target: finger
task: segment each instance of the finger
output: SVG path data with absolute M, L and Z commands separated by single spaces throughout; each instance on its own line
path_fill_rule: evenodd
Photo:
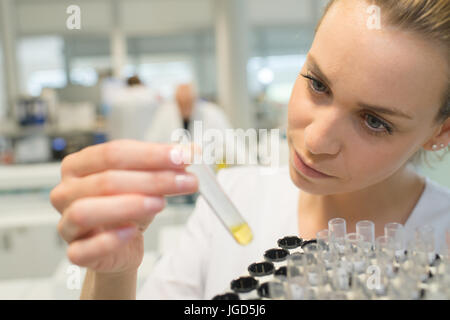
M 123 225 L 126 223 L 132 222 L 137 225 L 140 231 L 144 231 L 154 218 L 155 214 L 161 211 L 165 205 L 165 199 L 162 197 L 147 197 L 136 194 L 125 195 L 102 197 L 84 198 L 74 201 L 64 212 L 58 226 L 59 232 L 63 239 L 69 243 L 89 233 L 90 231 L 99 227 L 111 228 L 116 225 Z
M 107 256 L 126 244 L 137 235 L 138 231 L 136 227 L 128 227 L 100 232 L 93 236 L 88 238 L 75 241 L 70 244 L 67 250 L 67 256 L 71 262 L 77 265 L 87 267 L 92 267 L 101 259 Z
M 78 152 L 71 154 L 63 159 L 61 171 L 63 177 L 72 176 L 83 177 L 95 173 L 111 169 L 142 170 L 171 169 L 177 169 L 184 168 L 189 162 L 190 156 L 187 150 L 179 145 L 160 144 L 129 140 L 116 140 L 110 142 L 88 147 Z
M 56 188 L 57 190 L 52 191 L 52 203 L 59 212 L 63 212 L 68 205 L 77 199 L 85 197 L 92 197 L 125 194 L 140 194 L 153 196 L 176 195 L 193 193 L 198 190 L 198 180 L 194 174 L 183 171 L 119 171 L 107 171 L 80 178 L 72 178 Z

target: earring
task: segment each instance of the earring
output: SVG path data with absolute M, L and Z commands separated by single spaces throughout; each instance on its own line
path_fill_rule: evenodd
M 435 144 L 433 144 L 432 147 L 433 150 L 436 150 L 437 149 L 437 145 Z
M 443 148 L 444 148 L 445 145 L 444 144 L 440 144 L 440 147 Z

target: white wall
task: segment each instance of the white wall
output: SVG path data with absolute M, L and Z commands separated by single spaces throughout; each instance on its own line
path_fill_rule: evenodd
M 16 0 L 17 8 L 17 22 L 18 32 L 23 34 L 48 33 L 108 33 L 114 25 L 113 11 L 112 6 L 114 2 L 107 0 Z M 213 7 L 215 0 L 119 0 L 119 21 L 127 34 L 147 34 L 151 35 L 172 33 L 182 31 L 214 27 Z M 317 9 L 327 0 L 248 0 L 250 9 L 250 21 L 251 25 L 259 26 L 304 24 L 313 22 L 317 20 Z M 74 3 L 80 6 L 82 30 L 78 31 L 68 30 L 66 26 L 67 13 L 66 8 Z
M 210 0 L 187 0 L 183 1 L 175 0 L 153 0 L 149 1 L 139 0 L 127 0 L 120 3 L 121 20 L 123 25 L 124 31 L 128 34 L 166 34 L 180 31 L 181 30 L 191 30 L 212 27 L 214 23 L 212 15 L 212 8 L 213 2 Z
M 79 5 L 81 10 L 81 31 L 93 33 L 100 32 L 108 33 L 112 26 L 111 1 L 105 0 L 82 0 L 76 1 L 60 0 L 56 1 L 48 0 L 37 1 L 17 1 L 17 23 L 18 33 L 29 33 L 33 34 L 38 33 L 74 33 L 80 31 L 67 29 L 66 25 L 66 21 L 69 16 L 65 11 L 69 6 L 75 4 Z
M 261 25 L 265 26 L 270 25 L 278 25 L 301 24 L 312 22 L 315 20 L 314 4 L 312 1 L 286 0 L 249 0 L 249 14 L 252 25 Z

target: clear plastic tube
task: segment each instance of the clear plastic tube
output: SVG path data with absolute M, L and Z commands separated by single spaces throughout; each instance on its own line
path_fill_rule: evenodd
M 394 222 L 386 224 L 384 228 L 385 235 L 390 243 L 395 253 L 396 258 L 402 260 L 405 258 L 404 253 L 406 245 L 405 239 L 404 228 L 402 224 Z
M 332 248 L 330 244 L 329 233 L 328 229 L 324 229 L 317 232 L 316 237 L 317 241 L 317 245 L 320 249 L 319 256 L 322 261 L 327 269 L 331 269 L 332 263 L 338 259 L 338 255 L 337 251 Z
M 333 218 L 328 221 L 328 226 L 330 242 L 337 250 L 340 254 L 343 254 L 345 250 L 345 246 L 346 224 L 346 220 L 342 218 Z
M 361 220 L 356 223 L 356 233 L 361 235 L 363 237 L 363 241 L 369 245 L 369 243 L 371 247 L 374 246 L 375 240 L 375 226 L 374 222 L 367 220 Z
M 305 275 L 305 259 L 306 259 L 304 254 L 295 253 L 287 256 L 287 284 L 288 282 L 287 296 L 289 300 L 300 300 L 307 299 L 307 281 Z
M 242 245 L 246 245 L 250 243 L 253 238 L 252 232 L 247 222 L 243 218 L 235 206 L 218 183 L 214 173 L 206 164 L 202 163 L 198 164 L 194 163 L 187 167 L 186 170 L 195 174 L 199 181 L 199 191 L 200 193 L 223 224 L 237 242 Z
M 434 228 L 430 225 L 426 224 L 416 228 L 415 241 L 416 251 L 424 253 L 428 258 L 430 264 L 433 261 L 435 256 L 435 245 Z
M 346 244 L 346 258 L 353 263 L 353 271 L 359 274 L 365 272 L 366 260 L 364 254 L 363 245 L 364 241 L 362 235 L 355 233 L 348 233 L 345 238 Z
M 329 230 L 327 229 L 323 229 L 316 233 L 317 244 L 322 251 L 328 251 L 329 249 Z
M 330 220 L 329 219 L 328 225 L 329 235 L 332 241 L 335 240 L 343 240 L 345 239 L 346 231 L 346 223 L 345 219 L 341 218 L 334 218 Z

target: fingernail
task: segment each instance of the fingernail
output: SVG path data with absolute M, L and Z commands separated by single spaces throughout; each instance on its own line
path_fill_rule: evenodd
M 170 152 L 170 158 L 172 162 L 176 165 L 186 164 L 190 164 L 191 155 L 190 154 L 189 148 L 181 146 L 182 145 L 178 145 L 174 147 L 173 147 Z
M 179 190 L 188 190 L 192 189 L 196 186 L 197 182 L 196 177 L 192 175 L 188 174 L 180 174 L 175 176 L 175 183 L 176 185 Z
M 134 234 L 136 229 L 133 227 L 130 227 L 126 228 L 120 229 L 116 231 L 117 234 L 120 239 L 120 240 L 125 241 L 131 238 Z
M 144 208 L 150 211 L 152 210 L 159 209 L 164 206 L 165 202 L 164 198 L 156 197 L 146 197 L 144 200 Z

